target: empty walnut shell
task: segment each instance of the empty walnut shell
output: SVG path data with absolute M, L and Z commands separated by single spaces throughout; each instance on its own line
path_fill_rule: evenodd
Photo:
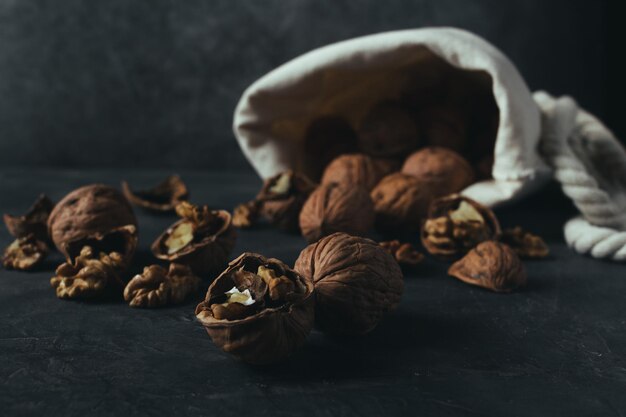
M 303 175 L 302 175 L 289 170 L 284 172 L 266 180 L 261 190 L 257 196 L 260 214 L 280 229 L 293 232 L 298 231 L 299 215 L 301 209 L 304 203 L 310 194 L 317 186 Z
M 8 231 L 13 236 L 17 238 L 25 237 L 32 234 L 37 239 L 45 242 L 49 241 L 47 224 L 48 218 L 55 204 L 46 196 L 42 194 L 38 198 L 25 214 L 20 216 L 16 216 L 8 214 L 4 214 L 3 218 Z
M 420 141 L 418 128 L 414 118 L 409 111 L 399 104 L 393 103 L 380 103 L 371 109 L 362 121 L 358 130 L 359 142 L 360 149 L 365 153 L 372 156 L 381 157 L 392 157 L 403 156 L 407 154 L 418 147 Z
M 137 221 L 130 205 L 124 196 L 118 191 L 112 187 L 100 184 L 95 184 L 79 188 L 66 195 L 53 209 L 48 220 L 49 233 L 58 250 L 70 261 L 79 255 L 84 246 L 91 246 L 95 253 L 103 252 L 107 253 L 118 252 L 128 261 L 133 257 L 137 243 Z
M 227 263 L 236 241 L 236 231 L 232 224 L 232 215 L 226 210 L 212 210 L 211 214 L 213 219 L 208 227 L 197 230 L 188 229 L 190 234 L 188 241 L 177 250 L 173 251 L 168 248 L 167 243 L 179 226 L 190 223 L 188 219 L 182 219 L 174 223 L 153 242 L 151 249 L 156 258 L 189 266 L 195 273 L 201 277 L 220 271 Z
M 427 211 L 428 206 L 433 198 L 433 192 L 429 184 L 411 176 L 401 173 L 394 173 L 382 179 L 370 194 L 373 202 L 376 215 L 375 224 L 378 231 L 385 234 L 410 233 L 419 230 L 421 222 Z
M 174 210 L 179 203 L 188 199 L 189 195 L 186 185 L 178 175 L 173 175 L 168 177 L 162 182 L 156 186 L 150 189 L 138 191 L 133 191 L 125 180 L 122 183 L 122 190 L 126 198 L 133 204 L 144 209 L 157 212 L 169 212 Z
M 423 110 L 419 116 L 419 121 L 424 139 L 431 146 L 444 147 L 459 152 L 463 151 L 467 144 L 467 138 L 466 115 L 460 110 L 454 107 L 442 106 L 432 106 Z
M 322 184 L 335 183 L 344 183 L 350 185 L 359 185 L 370 191 L 375 187 L 382 178 L 399 169 L 398 163 L 392 159 L 374 158 L 364 154 L 346 154 L 334 159 L 325 169 L 321 182 Z
M 517 254 L 507 245 L 494 241 L 487 241 L 479 244 L 464 257 L 450 266 L 448 274 L 459 279 L 464 282 L 498 292 L 509 292 L 526 284 L 527 276 L 523 265 Z
M 483 241 L 496 239 L 500 236 L 501 230 L 498 220 L 491 210 L 475 201 L 458 194 L 454 194 L 434 200 L 430 205 L 427 219 L 422 227 L 421 236 L 422 244 L 430 254 L 443 259 L 453 259 L 463 255 Z
M 343 232 L 354 235 L 363 235 L 373 226 L 375 215 L 372 201 L 367 190 L 360 186 L 352 186 L 341 184 L 332 183 L 319 186 L 309 197 L 300 213 L 300 229 L 308 242 L 314 242 L 325 236 L 338 232 Z
M 407 158 L 402 168 L 403 173 L 433 184 L 433 191 L 437 197 L 459 192 L 473 183 L 475 179 L 474 173 L 470 164 L 459 154 L 451 150 L 440 147 L 426 147 L 414 153 Z
M 196 307 L 196 316 L 205 328 L 215 344 L 223 350 L 246 362 L 254 364 L 265 364 L 275 362 L 285 358 L 304 343 L 313 326 L 315 313 L 314 306 L 314 287 L 312 282 L 294 271 L 281 261 L 252 253 L 244 253 L 230 263 L 227 269 L 218 276 L 208 289 L 205 300 Z M 241 293 L 249 291 L 249 303 L 229 302 L 227 295 L 234 288 Z M 279 292 L 278 296 L 272 297 L 269 288 L 274 282 L 288 284 L 289 288 L 286 292 Z M 272 274 L 267 284 L 258 273 L 263 269 Z
M 393 310 L 399 303 L 404 288 L 402 272 L 394 258 L 375 242 L 369 239 L 352 236 L 342 233 L 335 233 L 320 240 L 304 249 L 296 261 L 294 269 L 314 282 L 316 294 L 316 324 L 321 330 L 335 334 L 359 335 L 367 333 L 376 327 L 386 312 Z

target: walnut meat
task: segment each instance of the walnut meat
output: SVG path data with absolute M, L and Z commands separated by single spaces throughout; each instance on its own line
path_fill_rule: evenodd
M 360 185 L 370 191 L 375 187 L 382 178 L 393 172 L 398 170 L 399 167 L 396 161 L 392 159 L 374 158 L 364 154 L 348 154 L 340 156 L 332 161 L 325 169 L 321 182 L 322 184 L 335 183 L 344 183 L 350 185 Z
M 376 215 L 375 224 L 378 231 L 385 234 L 409 233 L 418 231 L 422 220 L 433 197 L 431 188 L 428 184 L 408 175 L 401 173 L 394 173 L 382 179 L 370 194 L 373 202 Z
M 407 154 L 418 147 L 420 140 L 418 128 L 414 118 L 409 111 L 399 104 L 385 102 L 374 106 L 363 119 L 358 129 L 359 143 L 360 149 L 365 153 L 372 156 L 381 157 L 392 157 L 403 156 Z
M 126 181 L 122 181 L 122 190 L 126 198 L 134 205 L 150 211 L 159 212 L 168 212 L 173 211 L 178 204 L 189 199 L 189 193 L 185 184 L 178 175 L 171 175 L 159 184 L 150 189 L 133 191 Z
M 314 242 L 325 236 L 338 232 L 343 232 L 354 235 L 363 235 L 373 226 L 375 214 L 372 201 L 367 190 L 360 186 L 352 186 L 334 183 L 319 186 L 309 197 L 300 213 L 300 229 L 308 242 Z
M 70 261 L 77 257 L 84 246 L 91 246 L 95 253 L 103 252 L 107 253 L 119 252 L 128 264 L 135 251 L 137 243 L 137 221 L 130 205 L 120 192 L 109 186 L 97 184 L 80 187 L 66 195 L 53 209 L 48 220 L 48 229 L 54 243 L 60 252 Z
M 249 228 L 253 226 L 256 222 L 259 214 L 259 204 L 256 200 L 252 200 L 252 201 L 245 203 L 240 204 L 234 208 L 232 218 L 232 222 L 235 227 L 242 228 Z
M 478 244 L 484 241 L 499 238 L 501 231 L 499 222 L 491 210 L 475 201 L 457 194 L 453 194 L 433 201 L 430 206 L 428 216 L 422 228 L 421 236 L 422 244 L 430 254 L 445 259 L 453 259 L 466 253 Z
M 151 247 L 153 253 L 157 258 L 189 266 L 197 275 L 201 276 L 217 272 L 226 265 L 236 240 L 236 232 L 233 226 L 230 213 L 223 210 L 211 210 L 206 206 L 197 206 L 184 202 L 177 206 L 176 211 L 181 219 L 172 225 L 154 241 Z
M 31 234 L 18 238 L 7 247 L 3 255 L 2 263 L 6 269 L 25 270 L 30 270 L 41 263 L 47 255 L 49 250 L 46 243 L 36 238 L 34 234 Z
M 316 324 L 321 330 L 335 334 L 361 335 L 369 332 L 375 328 L 386 313 L 394 309 L 399 303 L 404 287 L 402 273 L 398 264 L 391 255 L 372 240 L 340 233 L 335 233 L 320 240 L 304 249 L 300 254 L 295 264 L 295 270 L 314 282 L 316 294 Z
M 440 147 L 426 147 L 414 153 L 407 158 L 402 168 L 402 172 L 421 180 L 432 184 L 433 193 L 437 197 L 459 192 L 473 183 L 475 179 L 473 170 L 469 163 L 459 154 L 451 150 Z
M 124 290 L 124 299 L 128 302 L 131 307 L 152 308 L 178 304 L 197 293 L 201 284 L 201 280 L 192 271 L 189 267 L 179 264 L 171 263 L 168 270 L 158 265 L 152 265 L 145 267 L 142 273 L 137 275 L 129 281 Z
M 466 283 L 478 286 L 497 292 L 509 292 L 525 285 L 527 280 L 527 276 L 523 264 L 515 252 L 508 246 L 502 243 L 494 241 L 487 241 L 481 243 L 473 249 L 464 257 L 450 266 L 448 274 Z
M 54 206 L 53 202 L 46 196 L 42 194 L 38 198 L 24 215 L 17 216 L 8 214 L 4 214 L 3 219 L 9 233 L 16 238 L 21 238 L 32 234 L 36 239 L 44 242 L 49 241 L 47 224 L 48 218 Z
M 215 344 L 225 351 L 246 362 L 256 364 L 265 364 L 278 361 L 288 356 L 303 343 L 313 327 L 315 313 L 314 308 L 314 288 L 313 283 L 291 269 L 281 261 L 250 253 L 244 253 L 229 264 L 228 268 L 218 276 L 208 289 L 205 300 L 196 307 L 196 317 L 202 324 Z
M 289 170 L 284 172 L 266 180 L 256 199 L 259 204 L 259 212 L 265 218 L 280 229 L 293 232 L 298 230 L 299 214 L 304 203 L 310 194 L 317 187 L 309 179 L 295 172 Z
M 506 244 L 510 247 L 522 258 L 546 258 L 549 254 L 549 248 L 541 237 L 525 231 L 520 226 L 514 228 L 504 230 L 500 239 L 501 242 Z

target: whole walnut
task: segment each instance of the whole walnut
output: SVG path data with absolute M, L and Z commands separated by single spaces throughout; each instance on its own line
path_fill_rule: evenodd
M 418 147 L 420 140 L 418 128 L 413 116 L 408 110 L 398 103 L 390 102 L 383 102 L 373 107 L 367 114 L 362 121 L 358 129 L 359 145 L 361 151 L 369 155 L 379 157 L 396 157 L 406 155 Z
M 230 263 L 227 269 L 219 275 L 209 287 L 204 301 L 197 305 L 195 312 L 197 318 L 204 327 L 215 344 L 223 350 L 246 362 L 256 364 L 266 364 L 284 359 L 304 343 L 313 326 L 315 313 L 314 284 L 279 260 L 252 253 L 244 253 Z
M 412 154 L 406 159 L 402 168 L 403 173 L 414 177 L 418 179 L 432 183 L 435 196 L 442 196 L 458 192 L 472 184 L 475 180 L 475 176 L 471 165 L 459 154 L 451 150 L 440 147 L 426 147 Z
M 458 194 L 454 194 L 434 200 L 429 207 L 428 216 L 422 228 L 421 236 L 422 244 L 430 254 L 445 259 L 451 259 L 456 258 L 466 253 L 481 242 L 499 238 L 501 231 L 498 220 L 491 210 L 475 201 Z
M 293 171 L 288 170 L 266 180 L 261 190 L 256 197 L 259 213 L 271 223 L 283 230 L 294 232 L 298 230 L 299 214 L 304 203 L 312 191 L 316 188 L 316 184 L 312 182 L 306 177 Z
M 464 257 L 450 266 L 448 274 L 466 283 L 478 286 L 497 292 L 509 292 L 526 284 L 527 280 L 526 272 L 522 263 L 516 252 L 507 245 L 496 241 L 486 241 L 479 244 Z
M 322 177 L 321 183 L 326 184 L 334 182 L 352 185 L 360 185 L 369 191 L 373 189 L 383 177 L 399 169 L 399 165 L 394 159 L 376 158 L 360 153 L 350 154 L 342 155 L 332 161 L 326 168 Z
M 90 246 L 95 253 L 103 253 L 119 252 L 128 263 L 134 254 L 137 243 L 137 221 L 130 205 L 124 196 L 118 191 L 112 187 L 100 184 L 94 184 L 79 188 L 69 193 L 54 207 L 48 219 L 48 229 L 52 240 L 60 252 L 70 261 L 76 258 L 85 246 Z
M 331 183 L 319 186 L 308 198 L 300 213 L 300 228 L 304 237 L 310 242 L 314 242 L 327 235 L 337 232 L 343 232 L 355 235 L 363 235 L 373 226 L 375 214 L 373 204 L 368 191 L 364 188 L 358 185 L 353 186 L 344 184 Z
M 418 117 L 422 132 L 424 138 L 429 145 L 448 148 L 455 151 L 460 152 L 466 148 L 467 142 L 467 130 L 466 115 L 458 108 L 451 106 L 443 106 L 432 106 L 422 110 Z
M 353 236 L 343 233 L 335 233 L 320 240 L 304 249 L 296 261 L 294 269 L 305 277 L 310 279 L 315 283 L 316 303 L 315 323 L 321 330 L 335 334 L 360 335 L 372 331 L 378 324 L 386 313 L 394 309 L 400 301 L 404 288 L 402 272 L 396 260 L 373 240 Z
M 383 178 L 370 194 L 373 202 L 376 215 L 375 224 L 378 231 L 385 234 L 410 233 L 419 230 L 421 222 L 427 211 L 428 206 L 433 198 L 433 191 L 428 183 L 408 175 L 398 172 Z

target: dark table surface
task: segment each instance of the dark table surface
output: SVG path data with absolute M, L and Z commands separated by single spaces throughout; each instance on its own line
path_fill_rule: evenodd
M 250 367 L 233 359 L 215 347 L 193 315 L 196 300 L 180 306 L 155 310 L 132 309 L 118 299 L 101 302 L 58 301 L 48 282 L 61 257 L 54 253 L 40 270 L 29 273 L 0 270 L 0 415 L 115 415 L 326 416 L 381 415 L 602 416 L 626 414 L 626 268 L 622 265 L 597 261 L 574 254 L 562 241 L 562 225 L 574 210 L 555 185 L 518 204 L 497 211 L 504 226 L 521 225 L 541 234 L 549 243 L 553 254 L 546 260 L 526 262 L 530 283 L 525 290 L 508 295 L 496 294 L 466 285 L 446 276 L 447 265 L 428 259 L 415 273 L 407 274 L 403 303 L 368 336 L 349 340 L 332 339 L 314 330 L 305 346 L 286 362 L 269 367 Z M 41 191 L 56 200 L 75 187 L 96 181 L 117 185 L 123 177 L 136 186 L 149 185 L 161 179 L 165 173 L 22 171 L 0 172 L 0 212 L 22 214 Z M 181 173 L 191 189 L 193 201 L 228 208 L 253 196 L 261 182 L 252 174 Z M 255 251 L 293 263 L 306 242 L 300 237 L 262 227 L 240 233 L 233 257 L 243 251 Z M 152 216 L 138 210 L 140 240 L 135 269 L 153 261 L 148 248 L 151 241 L 174 219 L 166 216 Z M 12 240 L 2 228 L 0 242 L 3 247 Z

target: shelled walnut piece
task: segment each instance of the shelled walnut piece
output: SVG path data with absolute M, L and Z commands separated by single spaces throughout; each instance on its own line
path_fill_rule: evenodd
M 388 241 L 380 242 L 379 245 L 386 251 L 394 257 L 400 266 L 409 267 L 414 267 L 422 262 L 424 258 L 424 255 L 415 249 L 414 246 L 409 243 L 402 243 L 398 240 Z
M 117 252 L 106 253 L 101 252 L 97 255 L 91 247 L 85 245 L 72 264 L 70 260 L 60 265 L 56 271 L 56 275 L 50 280 L 51 286 L 55 289 L 57 297 L 63 299 L 82 299 L 95 298 L 103 295 L 111 287 L 121 287 L 121 282 L 120 274 L 126 266 L 124 256 Z
M 478 286 L 497 292 L 510 292 L 525 285 L 527 280 L 526 272 L 522 263 L 515 251 L 508 246 L 500 242 L 490 240 L 481 243 L 473 249 L 464 257 L 450 266 L 448 274 L 466 283 Z
M 167 270 L 159 265 L 152 265 L 145 267 L 142 273 L 137 275 L 129 281 L 124 290 L 124 299 L 128 302 L 131 307 L 149 308 L 153 308 L 177 304 L 181 303 L 194 294 L 196 294 L 201 284 L 200 278 L 198 278 L 188 266 L 172 263 Z
M 48 253 L 49 249 L 45 242 L 37 239 L 33 233 L 26 236 L 21 237 L 12 242 L 6 249 L 3 255 L 2 263 L 6 269 L 25 270 L 29 270 L 40 264 L 44 260 Z
M 549 254 L 549 248 L 542 238 L 539 236 L 523 230 L 520 226 L 510 229 L 505 229 L 502 234 L 500 241 L 508 245 L 522 258 L 546 258 Z
M 160 212 L 166 212 L 173 211 L 178 204 L 189 199 L 189 193 L 185 184 L 178 175 L 171 175 L 154 187 L 149 189 L 143 190 L 133 191 L 130 186 L 126 181 L 122 181 L 122 190 L 126 198 L 133 204 L 137 206 L 151 211 Z
M 245 203 L 239 205 L 234 208 L 232 222 L 235 227 L 242 228 L 249 228 L 253 226 L 256 222 L 258 218 L 259 214 L 259 204 L 256 200 L 252 200 L 252 201 Z

